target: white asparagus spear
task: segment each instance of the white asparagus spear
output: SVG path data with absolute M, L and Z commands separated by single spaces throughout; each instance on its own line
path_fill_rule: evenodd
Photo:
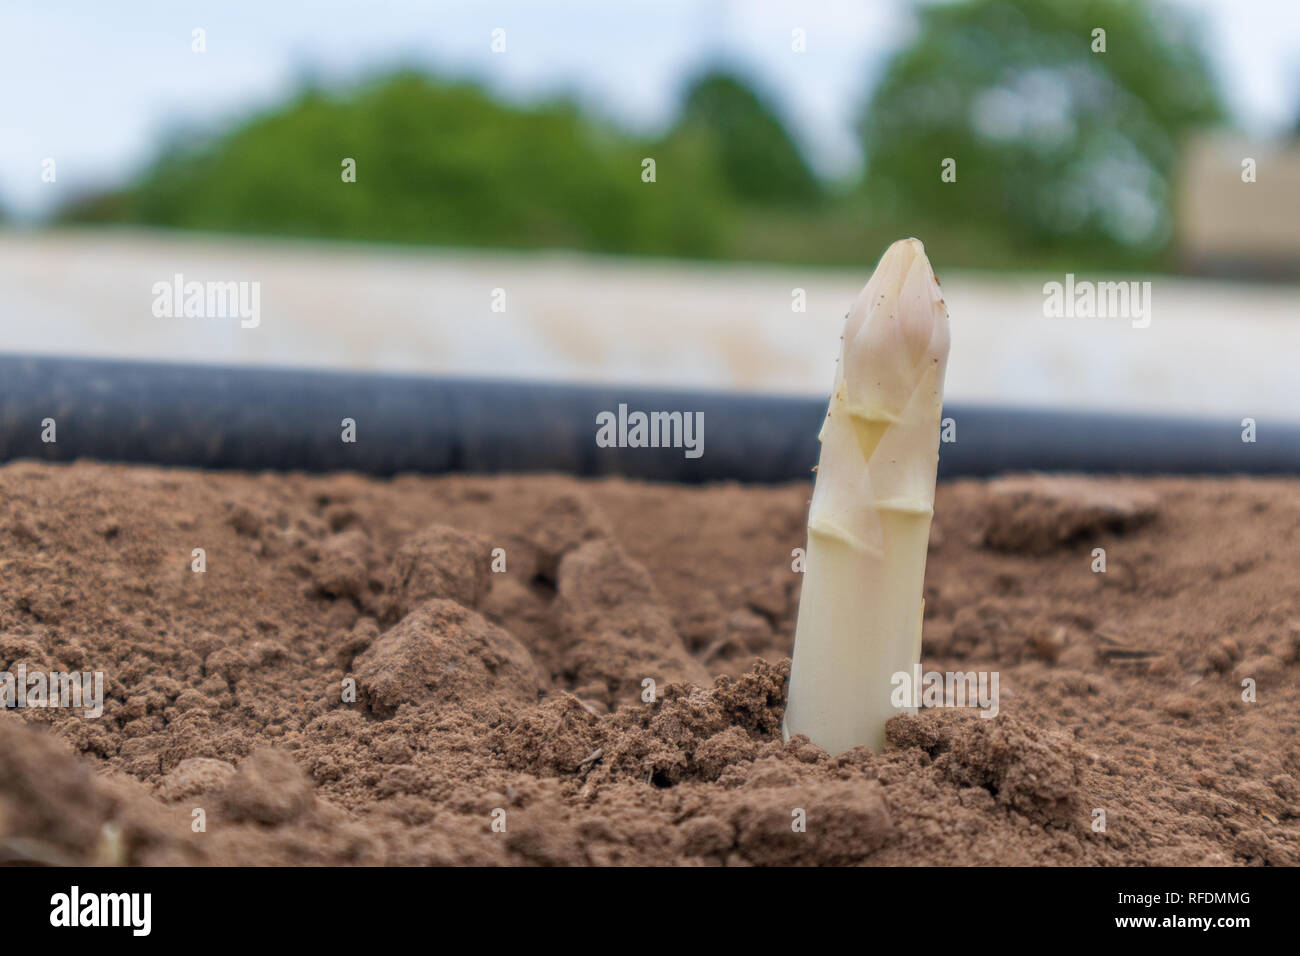
M 798 614 L 784 728 L 785 738 L 801 733 L 832 754 L 863 744 L 878 752 L 884 747 L 884 723 L 895 714 L 916 712 L 913 706 L 900 711 L 891 702 L 892 676 L 899 671 L 911 675 L 920 655 L 924 572 L 935 489 L 943 387 L 949 344 L 948 314 L 922 243 L 911 237 L 890 245 L 847 317 L 834 387 L 820 435 L 821 451 L 809 513 L 805 571 Z

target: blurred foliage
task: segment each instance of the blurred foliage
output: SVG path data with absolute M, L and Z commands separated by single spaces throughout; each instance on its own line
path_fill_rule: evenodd
M 604 252 L 862 265 L 901 235 L 918 235 L 947 266 L 1028 267 L 1164 266 L 1172 228 L 1172 184 L 1184 132 L 1223 116 L 1206 64 L 1185 23 L 1163 7 L 1127 0 L 970 0 L 921 6 L 915 38 L 891 59 L 860 120 L 866 172 L 859 183 L 820 183 L 774 109 L 738 75 L 713 69 L 688 85 L 676 123 L 660 139 L 633 136 L 560 100 L 526 108 L 502 103 L 475 85 L 443 82 L 412 70 L 382 77 L 341 95 L 308 88 L 292 101 L 217 136 L 175 135 L 154 164 L 126 189 L 85 199 L 63 210 L 63 221 L 128 222 L 192 229 L 348 239 L 518 248 L 561 247 Z M 1107 52 L 1091 52 L 1093 28 L 1107 30 Z M 957 160 L 955 183 L 939 179 L 944 157 Z M 343 158 L 356 158 L 356 183 L 341 181 Z M 655 159 L 656 182 L 642 181 L 643 158 Z
M 729 216 L 721 175 L 706 145 L 686 135 L 661 144 L 642 143 L 586 118 L 574 106 L 560 102 L 526 110 L 498 103 L 475 86 L 439 83 L 416 73 L 404 73 L 370 84 L 351 96 L 333 97 L 315 90 L 212 141 L 172 145 L 134 187 L 115 195 L 97 197 L 69 210 L 69 219 L 136 222 L 195 229 L 389 241 L 527 247 L 558 246 L 607 251 L 706 256 L 719 252 Z M 656 184 L 642 182 L 642 160 L 649 155 L 656 160 Z M 343 158 L 356 160 L 356 182 L 342 181 Z
M 691 135 L 700 138 L 717 157 L 730 194 L 741 200 L 762 203 L 797 203 L 815 200 L 821 193 L 820 185 L 793 140 L 771 108 L 737 75 L 713 70 L 696 79 L 688 88 L 676 129 L 677 135 Z
M 1139 261 L 1159 255 L 1168 245 L 1173 229 L 1173 181 L 1185 132 L 1220 120 L 1223 114 L 1208 67 L 1186 24 L 1166 8 L 1124 0 L 977 0 L 968 3 L 923 6 L 916 40 L 892 60 L 859 122 L 867 169 L 862 190 L 882 218 L 902 222 L 979 224 L 991 240 L 1033 255 L 1065 251 L 1094 260 Z M 941 161 L 956 159 L 956 182 L 941 182 Z M 1105 29 L 1105 52 L 1093 52 L 1095 28 Z

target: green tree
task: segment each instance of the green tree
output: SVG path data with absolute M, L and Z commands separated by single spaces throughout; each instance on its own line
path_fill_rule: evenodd
M 1087 248 L 1095 254 L 1155 253 L 1167 243 L 1172 231 L 1171 185 L 1184 132 L 1219 120 L 1224 114 L 1206 63 L 1187 23 L 1165 7 L 1128 0 L 972 0 L 921 7 L 916 39 L 891 61 L 860 123 L 866 166 L 864 187 L 879 217 L 955 226 L 1022 249 Z M 941 182 L 941 162 L 955 159 L 956 183 Z M 1101 41 L 1095 30 L 1105 30 L 1105 52 L 1093 52 Z
M 713 255 L 724 240 L 728 213 L 716 164 L 688 142 L 652 146 L 583 116 L 572 104 L 557 102 L 526 109 L 503 104 L 473 85 L 440 83 L 418 73 L 406 72 L 380 79 L 342 97 L 307 89 L 288 104 L 251 119 L 227 133 L 206 139 L 174 139 L 140 180 L 121 194 L 97 197 L 67 211 L 66 219 L 114 220 L 206 230 L 518 248 L 552 246 L 647 254 Z M 657 162 L 655 183 L 642 181 L 642 161 L 649 156 Z M 356 182 L 343 182 L 342 162 L 355 160 Z
M 708 142 L 718 157 L 728 188 L 738 198 L 763 203 L 785 203 L 812 200 L 820 194 L 819 184 L 791 137 L 771 107 L 737 75 L 721 71 L 710 71 L 696 78 L 688 87 L 676 128 L 677 133 L 694 135 Z

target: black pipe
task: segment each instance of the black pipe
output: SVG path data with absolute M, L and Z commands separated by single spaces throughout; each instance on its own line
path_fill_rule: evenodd
M 613 386 L 584 386 L 428 378 L 414 376 L 0 356 L 0 460 L 27 458 L 67 462 L 79 458 L 220 469 L 328 471 L 349 470 L 381 476 L 402 473 L 555 471 L 579 475 L 619 474 L 652 480 L 772 482 L 808 478 L 817 455 L 816 434 L 825 411 L 825 400 Z M 1300 473 L 1300 427 L 1260 422 L 1256 443 L 1243 443 L 1240 419 L 1199 421 L 954 405 L 944 409 L 955 424 L 956 442 L 941 444 L 941 478 L 1030 470 L 1147 474 Z M 601 448 L 596 443 L 597 414 L 616 411 L 621 403 L 631 411 L 703 412 L 703 455 L 690 459 L 683 448 Z M 355 420 L 356 442 L 341 441 L 344 417 Z M 55 420 L 54 443 L 42 441 L 45 418 Z

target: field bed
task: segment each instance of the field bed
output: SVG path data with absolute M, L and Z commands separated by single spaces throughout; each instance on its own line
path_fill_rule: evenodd
M 1001 678 L 999 716 L 941 707 L 892 722 L 888 750 L 828 755 L 799 738 L 783 745 L 779 729 L 799 585 L 790 554 L 802 546 L 809 485 L 653 484 L 612 478 L 257 474 L 118 465 L 17 462 L 0 468 L 0 671 L 102 670 L 107 698 L 99 719 L 57 708 L 0 711 L 0 858 L 12 861 L 147 864 L 1294 864 L 1300 861 L 1300 662 L 1300 481 L 1279 478 L 1049 479 L 941 482 L 928 562 L 922 665 L 940 671 L 996 670 Z M 1107 571 L 1094 572 L 1094 548 L 1106 549 Z M 792 832 L 795 811 L 805 812 L 807 832 Z M 1255 702 L 1242 700 L 1245 679 L 1255 681 Z M 194 572 L 194 548 L 204 549 L 205 571 Z

